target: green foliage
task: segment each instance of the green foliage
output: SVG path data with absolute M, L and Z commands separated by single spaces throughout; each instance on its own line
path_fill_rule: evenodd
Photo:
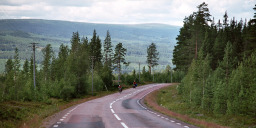
M 102 91 L 104 87 L 104 84 L 100 76 L 96 71 L 93 76 L 93 91 L 94 91 L 98 92 L 96 91 Z M 90 74 L 88 74 L 89 77 L 87 79 L 88 84 L 87 91 L 88 93 L 92 91 L 92 75 Z
M 61 88 L 61 93 L 60 94 L 62 99 L 68 101 L 66 100 L 70 100 L 72 97 L 74 93 L 74 87 L 70 85 L 65 83 L 62 89 Z
M 151 74 L 151 67 L 157 66 L 158 64 L 159 57 L 157 56 L 159 56 L 159 52 L 157 52 L 156 45 L 153 43 L 151 43 L 147 49 L 147 62 L 149 67 L 149 71 Z
M 256 31 L 251 29 L 256 27 L 253 20 L 251 20 L 243 25 L 243 21 L 237 22 L 232 18 L 228 24 L 228 14 L 225 12 L 223 23 L 223 27 L 220 22 L 215 26 L 213 22 L 210 27 L 206 24 L 202 26 L 204 17 L 200 16 L 202 12 L 198 11 L 193 19 L 193 17 L 186 18 L 184 24 L 183 28 L 181 28 L 180 35 L 177 37 L 178 43 L 174 50 L 174 61 L 177 66 L 175 70 L 181 70 L 186 71 L 186 67 L 189 67 L 185 76 L 178 88 L 178 94 L 181 95 L 183 102 L 189 105 L 189 108 L 200 108 L 210 114 L 214 114 L 216 116 L 238 116 L 240 115 L 255 118 L 255 108 L 256 104 L 255 99 L 255 68 L 255 54 L 256 46 L 254 46 L 256 37 L 252 36 Z M 195 42 L 197 47 L 199 45 L 200 50 L 197 56 L 190 62 L 187 60 L 192 59 L 188 57 L 191 52 L 186 52 L 186 50 L 196 47 L 190 42 Z M 203 43 L 200 45 L 202 35 L 205 35 Z M 198 31 L 198 35 L 194 33 Z M 183 61 L 184 57 L 187 61 Z M 195 31 L 190 31 L 190 28 Z
M 166 88 L 160 89 L 158 93 L 156 95 L 156 99 L 158 104 L 174 112 L 182 114 L 188 116 L 188 117 L 197 119 L 203 121 L 215 123 L 220 125 L 229 127 L 234 128 L 243 128 L 254 127 L 255 125 L 256 118 L 252 116 L 240 115 L 239 114 L 235 115 L 234 114 L 230 115 L 226 114 L 227 115 L 215 115 L 212 110 L 207 110 L 211 108 L 194 107 L 188 102 L 184 102 L 183 97 L 177 93 L 177 86 L 181 86 L 179 85 L 174 85 Z M 206 127 L 210 127 L 209 125 Z M 199 124 L 194 124 L 197 125 Z

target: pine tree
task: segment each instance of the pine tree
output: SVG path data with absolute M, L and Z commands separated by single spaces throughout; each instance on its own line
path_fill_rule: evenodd
M 56 79 L 60 81 L 65 76 L 67 69 L 66 61 L 69 55 L 69 51 L 70 51 L 68 47 L 69 46 L 66 46 L 62 44 L 61 44 L 59 48 L 59 51 L 58 56 L 52 66 L 53 69 L 51 70 L 54 70 L 56 75 Z
M 185 73 L 188 69 L 190 64 L 191 63 L 194 56 L 192 55 L 195 53 L 191 53 L 192 51 L 192 49 L 190 47 L 191 44 L 190 41 L 188 41 L 191 37 L 192 32 L 191 31 L 191 26 L 193 23 L 193 17 L 191 14 L 190 16 L 185 18 L 183 22 L 184 22 L 184 24 L 182 28 L 180 29 L 180 33 L 176 39 L 177 40 L 177 44 L 174 49 L 173 54 L 173 58 L 172 63 L 176 65 L 175 69 L 178 70 L 185 71 Z
M 110 67 L 111 65 L 111 63 L 113 55 L 112 48 L 111 39 L 109 31 L 107 31 L 107 33 L 106 37 L 104 41 L 104 56 L 103 54 L 104 58 L 104 63 L 109 65 Z
M 15 48 L 15 52 L 13 65 L 14 73 L 14 80 L 15 82 L 18 76 L 18 74 L 20 70 L 20 65 L 19 52 L 17 48 Z
M 71 40 L 71 53 L 75 53 L 74 54 L 77 52 L 78 52 L 80 45 L 80 40 L 79 33 L 77 32 L 73 32 L 73 34 Z
M 159 56 L 158 58 L 159 54 L 159 52 L 157 52 L 156 45 L 154 43 L 150 43 L 152 44 L 147 48 L 147 62 L 149 67 L 149 71 L 151 74 L 151 68 L 158 65 Z
M 42 48 L 43 57 L 44 59 L 42 63 L 43 67 L 44 79 L 45 81 L 49 80 L 50 76 L 50 72 L 52 71 L 50 71 L 52 59 L 54 55 L 54 53 L 52 49 L 51 44 L 47 44 L 45 48 L 43 50 Z
M 29 74 L 29 63 L 27 59 L 26 59 L 23 66 L 23 73 L 27 75 Z
M 223 26 L 226 27 L 229 25 L 228 22 L 228 18 L 227 11 L 225 11 L 225 13 L 223 17 L 224 18 L 223 21 Z
M 97 65 L 101 65 L 102 54 L 101 53 L 101 41 L 99 37 L 100 36 L 97 36 L 96 30 L 94 30 L 93 35 L 93 36 L 90 43 L 89 42 L 89 46 L 90 56 L 96 58 L 94 59 L 94 63 L 93 67 L 95 67 L 96 63 Z
M 14 67 L 12 66 L 14 66 L 13 63 L 12 59 L 9 58 L 6 63 L 5 66 L 5 73 L 8 74 L 12 71 Z
M 117 68 L 119 72 L 119 77 L 120 79 L 121 71 L 121 63 L 125 64 L 126 63 L 125 60 L 126 51 L 128 51 L 124 48 L 123 47 L 123 46 L 121 42 L 117 44 L 115 48 L 115 52 L 113 61 L 114 67 L 115 68 Z

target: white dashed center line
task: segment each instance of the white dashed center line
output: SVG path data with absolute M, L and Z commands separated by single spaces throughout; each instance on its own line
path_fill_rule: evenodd
M 121 122 L 121 123 L 124 128 L 128 128 L 128 127 L 125 123 Z
M 115 113 L 114 116 L 118 119 L 116 120 L 121 120 Z

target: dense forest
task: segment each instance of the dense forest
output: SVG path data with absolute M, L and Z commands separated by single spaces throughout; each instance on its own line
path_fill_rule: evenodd
M 35 61 L 35 85 L 33 78 L 33 60 L 33 54 L 30 60 L 25 60 L 23 65 L 21 65 L 21 60 L 19 56 L 19 49 L 16 48 L 13 58 L 9 58 L 5 65 L 5 72 L 0 77 L 0 92 L 1 94 L 0 101 L 38 101 L 47 102 L 50 98 L 54 98 L 66 100 L 82 97 L 87 95 L 91 95 L 91 91 L 97 92 L 111 90 L 117 90 L 117 83 L 113 83 L 113 80 L 121 80 L 121 85 L 131 85 L 134 80 L 140 83 L 147 82 L 161 82 L 180 81 L 185 73 L 179 72 L 174 72 L 168 64 L 165 71 L 159 72 L 154 74 L 154 71 L 148 70 L 147 72 L 145 66 L 142 67 L 142 71 L 134 70 L 130 73 L 122 73 L 122 71 L 129 66 L 130 62 L 126 62 L 125 58 L 127 50 L 120 41 L 114 50 L 109 30 L 107 33 L 103 42 L 97 34 L 95 29 L 90 40 L 86 37 L 80 37 L 79 32 L 74 32 L 70 41 L 72 47 L 62 44 L 59 48 L 57 56 L 49 43 L 41 50 L 43 61 L 39 64 L 43 67 L 38 69 L 38 63 Z M 153 68 L 158 64 L 159 54 L 156 46 L 153 42 L 147 49 L 149 59 L 154 60 L 148 62 L 149 67 Z M 118 75 L 114 75 L 114 72 L 118 72 Z M 93 89 L 92 86 L 92 81 L 93 83 Z
M 218 20 L 215 24 L 214 18 L 212 18 L 206 3 L 203 3 L 198 6 L 198 10 L 184 19 L 184 24 L 180 31 L 180 33 L 177 38 L 177 46 L 175 46 L 173 58 L 173 62 L 176 66 L 175 71 L 182 71 L 186 72 L 186 75 L 178 87 L 178 92 L 183 98 L 183 102 L 189 104 L 189 108 L 199 108 L 208 113 L 212 113 L 215 115 L 241 115 L 245 116 L 256 117 L 256 47 L 256 12 L 253 19 L 248 20 L 236 20 L 235 17 L 229 19 L 227 11 L 225 13 L 222 21 Z M 256 11 L 256 4 L 253 9 Z

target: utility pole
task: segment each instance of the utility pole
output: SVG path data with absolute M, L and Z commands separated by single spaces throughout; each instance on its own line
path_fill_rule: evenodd
M 92 67 L 91 65 L 92 69 L 92 96 L 93 94 L 93 82 L 94 68 L 94 63 L 93 63 L 95 59 L 95 56 L 90 56 L 90 58 L 92 62 Z
M 154 83 L 154 68 L 152 67 L 153 80 Z
M 33 73 L 34 85 L 34 89 L 36 89 L 36 85 L 35 72 L 35 47 L 36 49 L 35 45 L 39 43 L 29 43 L 32 44 L 33 54 Z
M 118 70 L 119 68 L 118 77 L 118 85 L 120 85 L 120 80 L 121 68 L 120 70 L 121 67 L 120 62 L 121 64 L 120 60 L 121 62 L 120 50 L 118 52 L 119 59 L 118 62 Z
M 171 67 L 173 63 L 172 64 L 172 60 L 170 65 L 171 71 L 171 84 L 172 82 L 172 67 Z
M 139 63 L 139 83 L 140 81 L 140 61 Z
M 152 69 L 153 79 L 153 83 L 154 81 L 154 73 L 152 63 L 152 59 L 148 59 L 150 60 L 149 66 L 150 64 L 150 70 L 149 68 L 151 74 L 151 67 L 152 65 Z
M 171 69 L 171 84 L 172 82 L 172 67 Z

